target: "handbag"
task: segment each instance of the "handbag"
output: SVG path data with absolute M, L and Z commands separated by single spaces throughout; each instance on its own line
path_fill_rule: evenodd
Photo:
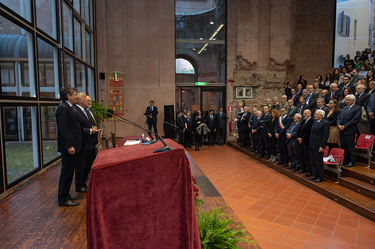
M 362 109 L 361 120 L 359 121 L 364 122 L 368 122 L 368 118 L 367 113 L 364 107 L 362 107 Z

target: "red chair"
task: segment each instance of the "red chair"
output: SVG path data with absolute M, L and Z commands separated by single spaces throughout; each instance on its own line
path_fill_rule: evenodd
M 366 150 L 367 154 L 368 164 L 367 168 L 371 167 L 370 166 L 372 154 L 375 137 L 374 135 L 368 134 L 361 134 L 357 141 L 356 148 L 356 149 L 365 150 Z
M 324 162 L 325 169 L 331 170 L 338 174 L 338 180 L 336 183 L 336 185 L 339 181 L 340 176 L 342 171 L 341 170 L 344 155 L 345 151 L 343 149 L 337 148 L 332 148 L 329 155 L 332 155 L 335 160 L 335 162 Z M 333 171 L 331 167 L 328 166 L 335 166 L 335 168 Z
M 324 152 L 323 156 L 326 157 L 328 156 L 329 148 L 329 146 L 326 146 Z

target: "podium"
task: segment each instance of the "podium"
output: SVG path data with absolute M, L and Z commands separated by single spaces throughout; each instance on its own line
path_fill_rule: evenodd
M 185 154 L 184 148 L 171 140 L 167 138 L 166 143 L 171 146 L 173 150 L 160 153 L 153 153 L 153 151 L 164 146 L 160 141 L 151 145 L 140 145 L 125 146 L 99 151 L 91 171 L 87 196 L 87 204 L 86 223 L 88 248 L 147 248 L 151 249 L 162 248 L 200 248 L 199 232 L 192 188 L 190 164 Z

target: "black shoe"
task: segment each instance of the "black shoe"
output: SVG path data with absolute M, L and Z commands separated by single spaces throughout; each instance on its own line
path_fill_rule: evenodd
M 255 152 L 255 149 L 251 149 L 250 152 Z
M 312 174 L 308 173 L 304 176 L 307 177 L 311 177 L 311 175 Z
M 223 143 L 220 145 L 223 146 Z
M 316 179 L 312 181 L 316 183 L 319 182 L 323 182 L 324 180 L 319 178 L 316 178 Z
M 73 201 L 76 200 L 80 199 L 81 198 L 77 195 L 69 195 L 69 199 Z
M 306 173 L 302 168 L 299 172 L 298 170 L 298 173 Z
M 265 156 L 266 155 L 261 155 L 261 154 L 257 156 L 260 158 L 264 158 Z
M 283 167 L 288 167 L 288 164 L 283 164 Z
M 349 167 L 347 168 L 351 167 L 354 167 L 355 165 L 354 164 L 350 162 L 351 163 L 349 163 L 345 165 L 343 166 L 345 167 Z
M 291 166 L 287 167 L 287 169 L 295 169 L 295 167 L 294 166 Z
M 194 148 L 190 145 L 186 146 L 189 148 Z
M 244 145 L 241 143 L 236 144 L 239 146 L 240 146 Z M 219 145 L 220 145 L 220 144 L 219 143 Z
M 293 170 L 296 172 L 301 170 L 301 167 L 297 167 Z
M 280 166 L 284 164 L 281 162 L 277 163 L 276 165 Z
M 257 150 L 253 153 L 256 155 L 260 154 L 259 153 Z
M 270 155 L 268 155 L 264 158 L 267 160 L 270 159 Z
M 210 145 L 207 146 L 210 147 Z
M 78 202 L 71 201 L 73 200 L 69 200 L 61 204 L 58 205 L 61 206 L 68 206 L 68 207 L 80 205 L 79 204 Z
M 311 177 L 307 179 L 310 180 L 316 180 L 318 178 L 314 176 Z
M 84 187 L 80 187 L 82 188 L 76 189 L 76 192 L 85 193 L 87 193 L 87 189 Z

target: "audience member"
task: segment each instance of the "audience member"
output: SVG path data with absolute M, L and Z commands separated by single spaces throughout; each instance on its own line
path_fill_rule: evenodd
M 244 108 L 244 112 L 242 116 L 240 121 L 240 125 L 239 130 L 241 131 L 240 136 L 240 143 L 242 143 L 241 146 L 242 147 L 250 148 L 251 143 L 250 145 L 249 128 L 249 122 L 251 114 L 252 113 L 248 112 L 248 107 L 245 106 Z
M 307 104 L 305 102 L 306 98 L 305 96 L 301 96 L 300 98 L 300 102 L 296 109 L 296 113 L 297 113 L 301 115 L 306 108 L 307 108 Z M 303 90 L 306 91 L 306 89 Z
M 369 85 L 371 81 L 375 81 L 375 79 L 374 70 L 369 70 L 366 78 L 366 85 L 368 90 L 370 87 Z
M 292 122 L 292 118 L 287 115 L 287 112 L 285 108 L 280 108 L 281 115 L 278 119 L 278 122 L 275 127 L 275 136 L 277 139 L 277 147 L 280 153 L 280 157 L 279 162 L 277 165 L 282 165 L 286 168 L 288 166 L 289 156 L 287 145 L 287 140 L 286 131 L 289 127 Z
M 278 101 L 278 97 L 273 97 L 273 104 L 271 108 L 272 109 L 279 110 L 280 106 L 279 102 Z
M 270 121 L 269 109 L 268 106 L 264 106 L 263 110 L 264 110 L 262 115 L 260 119 L 260 131 L 259 135 L 260 145 L 260 153 L 259 157 L 266 157 L 267 161 L 270 157 L 269 141 L 268 132 L 268 125 Z
M 303 114 L 303 119 L 301 122 L 301 127 L 298 132 L 297 135 L 298 139 L 297 137 L 298 142 L 300 145 L 300 165 L 297 165 L 296 171 L 299 170 L 299 173 L 307 173 L 306 176 L 307 177 L 311 176 L 312 171 L 311 170 L 310 161 L 309 142 L 311 130 L 312 124 L 313 126 L 314 121 L 311 117 L 311 111 L 309 110 L 305 110 Z
M 297 106 L 296 105 L 299 101 L 299 94 L 296 93 L 298 92 L 294 89 L 292 89 L 292 96 L 291 100 L 293 101 L 293 105 Z
M 272 109 L 272 106 L 271 99 L 267 99 L 266 102 L 266 107 L 267 105 L 269 109 Z
M 338 86 L 340 86 L 343 82 L 343 76 L 345 76 L 349 75 L 348 73 L 348 69 L 346 66 L 341 68 L 341 72 L 339 76 L 338 82 Z
M 280 111 L 281 109 L 281 108 L 285 108 L 287 109 L 289 108 L 288 104 L 288 100 L 287 95 L 282 95 L 282 100 L 280 104 Z
M 324 84 L 322 76 L 319 74 L 315 77 L 318 78 L 319 88 L 324 89 Z
M 355 95 L 356 99 L 355 104 L 361 107 L 367 108 L 367 105 L 369 100 L 369 96 L 366 92 L 365 94 L 365 88 L 367 88 L 363 85 L 361 84 L 357 86 L 357 94 Z
M 214 144 L 215 140 L 216 124 L 216 119 L 213 112 L 213 109 L 210 109 L 209 113 L 210 114 L 206 116 L 206 124 L 210 130 L 210 132 L 208 134 L 208 147 L 212 146 L 216 146 Z
M 330 148 L 337 147 L 338 147 L 339 139 L 339 131 L 337 128 L 337 119 L 340 113 L 340 111 L 338 108 L 337 100 L 335 99 L 331 100 L 330 100 L 328 104 L 329 109 L 327 113 L 326 111 L 326 115 L 325 119 L 329 122 L 330 126 L 330 130 L 329 137 L 327 142 L 330 147 Z
M 319 88 L 319 83 L 318 82 L 314 82 L 314 87 L 313 85 L 314 89 L 314 94 L 315 92 L 318 96 L 318 98 L 321 98 L 322 96 L 322 89 Z
M 355 92 L 355 88 L 356 88 L 354 84 L 353 86 L 350 82 L 350 76 L 346 75 L 344 75 L 343 78 L 343 83 L 340 85 L 339 90 L 341 92 L 343 92 L 343 88 L 344 89 L 348 87 L 350 87 L 352 90 L 352 92 Z
M 198 126 L 201 125 L 203 126 L 203 124 L 199 118 L 199 115 L 197 111 L 194 115 L 193 124 L 194 143 L 195 147 L 195 151 L 199 151 L 200 150 L 199 148 L 201 144 L 202 137 L 197 131 Z
M 218 145 L 221 146 L 219 145 L 223 146 L 224 142 L 224 137 L 226 126 L 227 118 L 226 114 L 223 110 L 223 109 L 222 105 L 219 109 L 219 111 L 216 115 L 216 118 L 217 124 L 216 128 L 218 132 L 217 133 Z
M 294 117 L 295 113 L 296 115 L 297 109 L 295 105 L 294 107 L 294 102 L 291 98 L 289 101 L 288 99 L 288 107 L 287 114 L 290 118 Z
M 346 100 L 345 100 L 347 95 L 352 94 L 353 94 L 352 89 L 349 87 L 348 87 L 344 89 L 340 97 L 338 104 L 338 106 L 340 110 L 344 108 L 346 105 Z
M 251 129 L 254 148 L 253 149 L 256 155 L 260 153 L 260 132 L 261 118 L 262 112 L 260 111 L 256 111 L 256 120 L 255 118 L 252 126 Z
M 299 79 L 297 83 L 297 85 L 300 84 L 302 88 L 300 89 L 305 89 L 307 85 L 307 81 L 305 80 L 303 75 L 300 75 Z
M 291 92 L 293 83 L 292 81 L 288 81 L 287 83 L 287 87 L 285 89 L 285 96 L 286 94 L 288 101 L 291 97 L 292 99 L 292 90 Z
M 269 161 L 273 163 L 276 161 L 276 152 L 277 140 L 275 134 L 275 128 L 280 116 L 280 114 L 277 109 L 272 109 L 270 112 L 270 120 L 268 126 L 268 134 L 270 142 L 270 159 Z
M 323 90 L 322 91 L 322 98 L 325 98 L 326 95 L 329 91 L 325 89 Z
M 178 139 L 178 143 L 186 147 L 186 146 L 183 139 L 184 135 L 185 126 L 184 123 L 182 111 L 178 111 L 176 119 L 176 126 L 178 127 L 177 131 Z
M 318 98 L 317 101 L 317 107 L 315 111 L 316 113 L 316 110 L 323 110 L 326 114 L 328 110 L 328 107 L 325 106 L 325 102 L 323 98 Z M 315 112 L 314 115 L 315 117 Z
M 326 76 L 323 87 L 323 89 L 329 90 L 330 89 L 330 85 L 333 81 L 332 75 L 329 73 L 327 73 Z
M 298 132 L 300 128 L 300 123 L 302 116 L 299 114 L 295 114 L 294 118 L 294 122 L 290 125 L 286 132 L 288 141 L 287 142 L 289 146 L 289 155 L 291 159 L 291 163 L 289 167 L 286 168 L 288 169 L 295 169 L 299 164 L 300 166 L 300 145 L 297 139 L 298 137 Z
M 337 84 L 333 83 L 334 84 L 331 84 L 330 88 L 330 92 L 324 96 L 324 99 L 325 103 L 329 103 L 330 100 L 334 99 L 338 100 L 340 97 L 340 92 L 338 92 L 338 89 Z
M 258 110 L 254 107 L 253 106 L 252 113 L 253 114 L 249 122 L 250 126 L 250 130 L 252 145 L 251 152 L 255 152 L 257 149 L 257 141 L 254 134 L 253 136 L 252 134 L 252 130 L 255 125 L 258 118 L 257 113 Z
M 186 116 L 187 124 L 186 122 L 187 126 L 185 133 L 185 137 L 186 145 L 188 148 L 192 148 L 192 142 L 193 126 L 193 121 L 191 117 L 191 113 L 189 112 L 186 114 L 187 118 Z
M 306 100 L 305 102 L 307 105 L 306 109 L 310 109 L 312 113 L 313 113 L 316 108 L 316 100 L 318 97 L 318 95 L 314 93 L 314 89 L 312 85 L 309 85 L 308 88 L 309 92 L 306 98 Z
M 353 72 L 352 76 L 349 83 L 351 87 L 356 85 L 356 83 L 360 80 L 364 80 L 364 77 L 361 75 L 359 75 L 359 71 L 358 69 L 354 69 Z M 354 89 L 352 89 L 353 91 L 354 93 Z

